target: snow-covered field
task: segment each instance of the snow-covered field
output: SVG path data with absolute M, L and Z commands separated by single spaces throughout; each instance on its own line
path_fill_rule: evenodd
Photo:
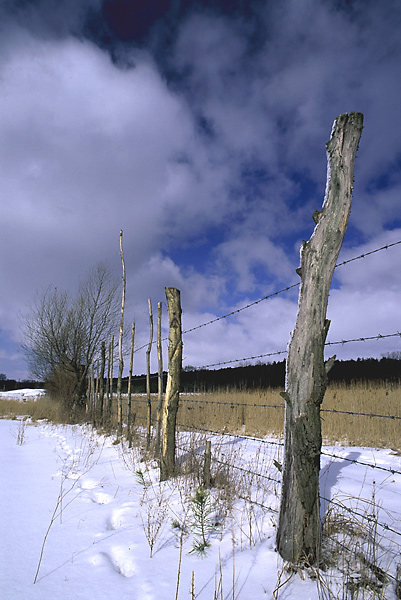
M 0 392 L 0 399 L 7 400 L 13 400 L 21 402 L 30 401 L 35 401 L 46 393 L 44 389 L 33 389 L 27 388 L 13 391 Z
M 224 486 L 225 467 L 220 471 L 221 488 L 210 495 L 211 509 L 206 536 L 211 545 L 203 558 L 191 549 L 200 536 L 190 499 L 194 494 L 193 479 L 182 477 L 160 484 L 155 461 L 144 459 L 143 451 L 113 443 L 114 438 L 100 436 L 88 426 L 54 426 L 45 422 L 36 424 L 21 420 L 0 420 L 1 485 L 0 490 L 0 598 L 7 600 L 107 599 L 154 600 L 234 598 L 240 600 L 275 598 L 304 600 L 330 597 L 329 590 L 344 599 L 345 576 L 330 564 L 317 581 L 308 576 L 313 572 L 288 574 L 275 550 L 275 540 L 279 485 L 267 477 L 278 479 L 280 474 L 272 462 L 278 457 L 277 447 L 227 436 L 213 440 L 213 451 L 219 460 L 265 474 L 263 479 L 248 474 L 242 481 L 242 494 L 252 494 L 253 500 L 270 507 L 272 511 L 231 496 Z M 354 598 L 395 598 L 396 565 L 400 562 L 401 500 L 401 457 L 392 451 L 342 447 L 323 450 L 343 458 L 322 457 L 321 496 L 351 507 L 357 514 L 352 519 L 356 539 L 360 539 L 359 553 L 365 552 L 368 534 L 377 537 L 377 561 L 387 573 L 384 594 L 380 596 L 366 584 Z M 357 515 L 376 515 L 385 530 Z M 322 511 L 337 507 L 322 501 Z M 367 568 L 369 577 L 379 583 L 373 571 Z M 343 531 L 340 541 L 349 543 Z M 236 470 L 230 467 L 229 476 Z

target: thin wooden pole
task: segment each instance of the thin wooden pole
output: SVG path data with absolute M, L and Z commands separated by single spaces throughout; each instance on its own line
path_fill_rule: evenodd
M 134 352 L 135 332 L 135 323 L 132 324 L 131 339 L 130 362 L 128 382 L 128 390 L 127 427 L 127 437 L 130 447 L 132 442 L 132 430 L 133 426 L 132 419 L 132 385 L 133 363 Z
M 301 266 L 297 271 L 301 278 L 298 313 L 295 328 L 290 341 L 286 366 L 286 388 L 283 394 L 286 401 L 285 432 L 285 450 L 279 524 L 277 535 L 277 548 L 283 559 L 295 563 L 313 564 L 319 559 L 321 538 L 319 487 L 320 455 L 322 443 L 320 409 L 327 385 L 327 372 L 334 360 L 324 363 L 324 346 L 330 323 L 326 318 L 329 291 L 333 272 L 346 230 L 351 206 L 355 157 L 362 130 L 363 116 L 359 113 L 341 114 L 334 122 L 331 138 L 327 145 L 328 163 L 328 175 L 324 203 L 321 211 L 316 211 L 313 215 L 316 226 L 309 242 L 304 242 L 301 251 Z
M 108 379 L 109 383 L 108 388 L 109 386 L 109 391 L 107 407 L 107 416 L 108 424 L 111 425 L 112 417 L 113 392 L 113 366 L 114 344 L 114 335 L 112 335 L 111 340 L 109 347 L 109 370 Z
M 203 482 L 205 489 L 206 489 L 210 488 L 211 482 L 211 441 L 207 439 L 205 448 L 204 471 Z
M 91 410 L 91 421 L 94 427 L 96 423 L 96 416 L 95 395 L 95 367 L 92 363 L 90 374 L 90 382 L 91 398 L 90 402 Z
M 122 376 L 124 364 L 123 359 L 122 345 L 123 339 L 124 318 L 124 314 L 126 290 L 126 275 L 125 264 L 122 241 L 123 239 L 123 232 L 121 229 L 120 234 L 120 253 L 122 265 L 122 276 L 123 286 L 122 297 L 121 312 L 119 336 L 119 366 L 117 386 L 117 399 L 118 421 L 118 436 L 122 435 L 123 424 L 122 407 Z
M 106 350 L 105 341 L 102 341 L 101 346 L 101 365 L 99 379 L 99 420 L 104 426 L 104 414 L 105 412 L 104 407 L 105 383 L 104 378 L 105 374 L 106 354 Z
M 149 450 L 151 438 L 151 401 L 150 378 L 150 359 L 152 346 L 153 336 L 153 316 L 151 300 L 149 297 L 148 301 L 149 309 L 150 337 L 148 347 L 146 353 L 147 370 L 146 379 L 147 401 L 147 447 Z
M 176 418 L 178 409 L 179 401 L 180 379 L 182 367 L 182 336 L 180 290 L 173 288 L 165 288 L 169 321 L 169 338 L 168 361 L 169 366 L 166 393 L 163 408 L 162 431 L 163 432 L 160 465 L 160 475 L 161 481 L 165 480 L 172 476 L 175 472 L 176 432 Z

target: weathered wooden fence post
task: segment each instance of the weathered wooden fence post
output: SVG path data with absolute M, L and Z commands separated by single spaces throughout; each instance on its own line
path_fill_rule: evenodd
M 131 338 L 130 361 L 129 373 L 128 382 L 128 396 L 127 419 L 127 437 L 130 448 L 132 441 L 132 430 L 133 426 L 132 411 L 132 384 L 133 362 L 134 349 L 135 335 L 135 323 L 132 324 Z
M 161 329 L 162 331 L 162 302 L 158 302 L 157 327 L 157 344 L 158 366 L 158 395 L 157 414 L 156 451 L 156 456 L 159 456 L 160 452 L 161 421 L 162 416 L 163 396 L 163 369 L 162 346 Z
M 160 477 L 161 481 L 166 480 L 174 474 L 175 470 L 175 460 L 176 442 L 175 438 L 176 428 L 176 419 L 178 408 L 179 400 L 180 378 L 182 366 L 182 336 L 180 290 L 173 288 L 165 288 L 169 321 L 168 376 L 163 410 L 162 425 L 162 447 L 160 463 Z
M 146 380 L 147 402 L 147 447 L 149 450 L 151 438 L 151 404 L 150 371 L 150 360 L 153 338 L 153 316 L 151 300 L 150 298 L 148 299 L 149 311 L 150 335 L 148 347 L 146 353 L 146 359 L 147 367 Z
M 211 442 L 212 441 L 208 440 L 206 441 L 205 452 L 204 464 L 203 483 L 205 489 L 206 489 L 210 488 L 211 484 Z
M 363 115 L 359 113 L 341 114 L 334 122 L 330 141 L 326 144 L 328 159 L 328 170 L 325 197 L 322 209 L 313 214 L 316 226 L 308 243 L 304 242 L 301 251 L 301 265 L 297 271 L 301 278 L 298 312 L 295 327 L 289 344 L 286 368 L 286 390 L 283 394 L 286 401 L 285 432 L 285 450 L 279 524 L 277 535 L 277 547 L 282 558 L 293 563 L 304 563 L 313 564 L 319 558 L 321 537 L 319 482 L 321 443 L 321 429 L 320 410 L 327 384 L 327 372 L 333 361 L 324 362 L 324 346 L 330 322 L 326 318 L 329 291 L 333 272 L 346 230 L 351 206 L 355 157 L 363 126 Z
M 122 376 L 124 364 L 123 359 L 122 343 L 123 341 L 124 316 L 126 289 L 126 277 L 125 264 L 122 241 L 123 237 L 123 232 L 121 229 L 120 234 L 120 253 L 122 264 L 122 279 L 123 285 L 122 296 L 121 313 L 119 335 L 119 365 L 117 385 L 117 397 L 118 429 L 118 437 L 122 435 L 123 426 L 122 405 Z
M 112 335 L 111 340 L 109 344 L 109 359 L 108 370 L 108 386 L 107 409 L 107 423 L 109 427 L 111 426 L 112 416 L 113 391 L 113 366 L 114 344 L 114 335 Z

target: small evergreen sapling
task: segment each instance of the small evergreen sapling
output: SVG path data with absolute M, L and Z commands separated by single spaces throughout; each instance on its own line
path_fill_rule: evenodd
M 214 511 L 212 500 L 210 494 L 202 488 L 199 488 L 191 499 L 191 506 L 193 514 L 193 520 L 191 524 L 195 537 L 193 543 L 193 547 L 190 553 L 197 553 L 199 556 L 204 557 L 208 548 L 210 547 L 209 535 L 217 529 L 212 519 L 212 515 Z

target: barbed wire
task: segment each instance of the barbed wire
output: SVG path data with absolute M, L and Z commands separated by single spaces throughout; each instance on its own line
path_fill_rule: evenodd
M 320 499 L 325 501 L 338 507 L 348 512 L 356 515 L 366 520 L 371 523 L 372 523 L 376 526 L 378 525 L 385 530 L 393 533 L 401 537 L 401 532 L 392 528 L 387 524 L 382 523 L 377 520 L 376 516 L 364 514 L 359 512 L 358 511 L 347 506 L 334 500 L 330 499 L 320 496 Z
M 230 364 L 237 362 L 241 362 L 249 360 L 274 356 L 278 356 L 283 354 L 287 354 L 287 349 L 278 351 L 262 354 L 254 356 L 246 357 L 224 361 L 222 361 L 198 367 L 196 367 L 196 370 L 200 370 L 205 369 L 216 366 L 220 366 Z M 337 345 L 343 345 L 348 343 L 357 342 L 362 342 L 382 339 L 394 337 L 401 336 L 401 332 L 397 331 L 396 333 L 388 334 L 379 334 L 375 336 L 371 336 L 355 338 L 346 340 L 342 340 L 330 342 L 326 342 L 324 346 Z
M 206 322 L 194 327 L 188 329 L 182 332 L 183 335 L 187 333 L 192 332 L 206 326 L 226 318 L 258 304 L 264 301 L 286 292 L 296 287 L 300 286 L 301 282 L 297 282 L 273 293 L 267 295 L 240 308 Z M 390 244 L 387 244 L 381 247 L 344 261 L 336 265 L 335 268 L 342 266 L 357 260 L 365 258 L 370 255 L 387 249 L 396 245 L 401 244 L 401 240 Z
M 232 311 L 224 315 L 215 318 L 207 322 L 203 323 L 199 325 L 183 331 L 182 333 L 183 335 L 194 331 L 211 324 L 243 311 L 264 301 L 299 286 L 300 282 L 296 283 L 273 293 L 267 295 L 240 308 Z
M 401 416 L 392 415 L 388 415 L 369 413 L 363 413 L 333 409 L 321 409 L 321 412 L 327 412 L 332 413 L 345 414 L 353 416 L 363 416 L 373 418 L 384 418 L 392 420 L 401 420 Z
M 275 292 L 266 295 L 258 299 L 230 312 L 193 327 L 182 331 L 182 335 L 192 332 L 241 312 L 264 301 L 286 292 L 299 286 L 300 286 L 300 281 L 295 283 Z M 378 252 L 388 249 L 397 245 L 401 244 L 401 239 L 399 241 L 385 245 L 381 247 L 346 260 L 336 265 L 335 268 L 337 268 L 358 260 L 363 259 Z M 149 345 L 149 341 L 138 348 L 134 350 L 134 354 L 138 352 Z M 168 337 L 164 337 L 161 341 L 168 341 Z M 157 343 L 154 339 L 152 343 Z M 268 355 L 260 355 L 262 357 Z
M 352 258 L 344 261 L 338 264 L 337 264 L 335 268 L 348 264 L 356 260 L 358 260 L 366 257 L 373 254 L 389 248 L 401 244 L 401 240 L 390 244 L 387 244 L 381 247 Z
M 335 500 L 319 495 L 320 499 L 328 503 L 338 507 L 349 513 L 357 516 L 383 529 L 401 537 L 401 532 L 393 528 L 386 523 L 380 522 L 375 515 L 371 515 L 362 513 L 357 510 Z M 278 484 L 282 483 L 281 481 L 269 476 L 225 461 L 222 461 L 212 456 L 212 461 L 219 464 L 233 468 L 240 471 Z M 386 471 L 395 474 L 401 474 L 399 471 L 382 467 L 354 459 L 331 454 L 326 452 L 321 452 L 326 456 L 348 461 L 352 463 Z M 271 443 L 273 442 L 247 436 L 239 436 L 232 434 L 221 433 L 194 427 L 189 428 L 198 431 L 205 431 L 211 433 L 217 433 L 218 436 L 231 436 L 263 442 Z M 245 501 L 256 505 L 271 512 L 278 513 L 277 510 L 264 504 L 245 496 L 239 495 L 239 498 Z M 177 444 L 177 447 L 185 451 L 185 448 Z
M 382 470 L 388 472 L 392 474 L 397 474 L 401 475 L 401 471 L 391 468 L 369 463 L 355 459 L 351 459 L 347 457 L 334 454 L 321 450 L 321 454 L 328 457 L 337 459 L 349 462 L 352 464 L 357 464 L 375 469 Z
M 189 398 L 181 398 L 180 402 L 184 404 L 187 403 L 193 403 L 210 405 L 220 405 L 227 406 L 232 408 L 237 407 L 259 408 L 268 409 L 266 408 L 277 409 L 285 409 L 285 403 L 277 405 L 250 403 L 239 403 L 231 401 L 227 402 L 206 400 L 200 400 Z M 393 420 L 401 420 L 401 416 L 379 414 L 348 411 L 333 409 L 325 409 L 321 408 L 321 412 L 340 414 L 346 414 L 352 416 L 362 416 L 372 418 L 383 418 Z
M 218 436 L 225 436 L 248 441 L 253 441 L 261 444 L 272 445 L 280 447 L 284 447 L 284 442 L 247 435 L 224 432 L 216 430 L 208 429 L 204 427 L 190 425 L 181 423 L 177 423 L 177 427 L 187 430 L 197 431 Z M 392 475 L 396 474 L 401 475 L 401 471 L 395 469 L 374 464 L 363 461 L 360 461 L 336 454 L 331 453 L 327 451 L 321 450 L 321 455 L 336 459 L 371 468 L 380 470 L 391 473 Z M 139 419 L 145 421 L 145 416 Z M 152 419 L 154 423 L 157 420 Z M 139 400 L 144 402 L 146 400 Z

